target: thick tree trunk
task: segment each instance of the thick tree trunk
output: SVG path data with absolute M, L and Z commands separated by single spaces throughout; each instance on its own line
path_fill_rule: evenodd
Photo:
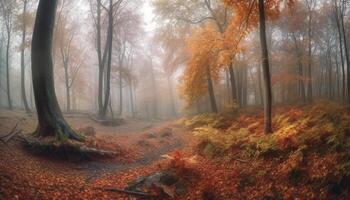
M 24 106 L 25 109 L 27 113 L 30 113 L 31 111 L 28 105 L 25 88 L 25 49 L 26 30 L 26 21 L 25 21 L 27 5 L 27 0 L 24 0 L 23 12 L 22 21 L 22 38 L 21 57 L 21 91 L 22 99 Z
M 269 60 L 267 44 L 266 39 L 266 32 L 265 15 L 264 0 L 259 0 L 259 15 L 260 33 L 260 37 L 262 56 L 263 80 L 264 78 L 264 93 L 265 91 L 264 98 L 264 130 L 265 134 L 267 134 L 272 132 L 271 120 L 272 116 L 272 99 L 271 82 L 270 73 Z
M 210 100 L 211 110 L 212 112 L 217 113 L 218 111 L 218 110 L 215 97 L 213 84 L 210 71 L 210 67 L 208 65 L 207 70 L 207 79 L 209 99 Z
M 75 133 L 65 120 L 61 112 L 55 93 L 53 72 L 52 53 L 52 41 L 54 26 L 57 3 L 57 0 L 40 0 L 37 12 L 32 42 L 32 72 L 34 93 L 39 123 L 35 134 L 40 137 L 53 136 L 58 140 L 74 139 L 81 141 L 82 137 Z

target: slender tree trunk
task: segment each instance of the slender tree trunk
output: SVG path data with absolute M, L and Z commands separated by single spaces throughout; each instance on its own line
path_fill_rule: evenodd
M 122 71 L 121 67 L 120 66 L 119 75 L 119 116 L 122 116 L 123 108 L 123 90 Z
M 29 107 L 28 105 L 25 88 L 25 49 L 26 30 L 26 21 L 25 21 L 27 5 L 27 0 L 24 0 L 23 12 L 22 21 L 22 38 L 21 57 L 21 91 L 22 99 L 26 112 L 29 113 L 31 112 Z
M 339 9 L 337 3 L 335 6 L 335 11 L 336 23 L 338 32 L 339 42 L 340 55 L 341 59 L 342 75 L 342 99 L 345 100 L 345 93 L 346 87 L 345 80 L 346 82 L 345 67 L 343 51 L 343 43 L 341 27 L 339 15 Z
M 102 62 L 101 35 L 101 0 L 97 0 L 97 10 L 96 29 L 96 41 L 97 49 L 98 61 L 99 65 L 98 72 L 99 76 L 98 77 L 98 112 L 100 117 L 102 115 L 103 105 L 103 96 L 102 98 L 103 92 L 102 94 L 103 88 L 103 79 L 104 69 L 104 65 Z
M 99 66 L 98 71 L 98 117 L 103 118 L 106 112 L 104 106 L 104 100 L 103 96 L 107 94 L 102 91 L 105 91 L 106 93 L 106 89 L 104 87 L 104 79 L 106 60 L 108 55 L 109 43 L 110 31 L 107 31 L 107 38 L 104 46 L 104 50 L 102 53 L 101 36 L 101 27 L 102 29 L 101 22 L 101 0 L 97 0 L 97 9 L 96 14 L 97 12 L 96 27 L 96 41 L 98 62 Z
M 243 75 L 242 79 L 243 77 L 242 86 L 242 104 L 243 106 L 247 106 L 247 98 L 248 90 L 247 92 L 248 88 L 248 73 L 247 68 L 245 65 L 243 68 Z
M 153 92 L 153 117 L 156 118 L 158 117 L 158 103 L 157 88 L 155 76 L 153 66 L 153 62 L 151 58 L 150 68 L 152 69 L 150 69 L 151 75 L 151 80 Z
M 134 101 L 133 94 L 133 82 L 131 79 L 129 89 L 129 96 L 131 108 L 132 116 L 134 119 L 135 115 Z
M 262 63 L 263 73 L 265 98 L 264 99 L 264 130 L 265 134 L 267 134 L 272 132 L 271 120 L 272 116 L 272 99 L 271 82 L 270 73 L 269 60 L 267 44 L 266 39 L 266 30 L 265 17 L 265 13 L 264 0 L 259 0 L 259 13 L 260 35 L 261 48 L 262 56 Z
M 257 65 L 257 71 L 258 81 L 259 93 L 260 101 L 260 105 L 263 105 L 264 101 L 263 91 L 262 86 L 263 82 L 262 84 L 262 75 L 261 68 L 263 68 L 259 65 L 258 67 Z
M 209 98 L 210 99 L 211 111 L 217 113 L 218 111 L 215 97 L 213 84 L 210 71 L 210 67 L 208 65 L 207 67 L 207 79 Z
M 106 86 L 104 102 L 102 111 L 100 117 L 101 118 L 105 118 L 108 106 L 108 102 L 110 97 L 110 84 L 111 66 L 112 54 L 113 36 L 113 26 L 114 22 L 113 17 L 113 4 L 112 0 L 110 0 L 109 3 L 110 4 L 108 14 L 108 37 L 107 41 L 108 45 L 108 58 L 107 63 Z
M 69 114 L 70 111 L 70 107 L 71 109 L 70 102 L 70 89 L 69 82 L 68 67 L 68 61 L 66 61 L 68 60 L 64 61 L 64 66 L 65 80 L 66 96 L 66 109 Z
M 299 95 L 299 99 L 300 98 L 302 102 L 305 102 L 305 87 L 303 79 L 304 75 L 303 71 L 302 56 L 300 50 L 298 46 L 298 43 L 295 34 L 293 33 L 292 35 L 295 47 L 296 57 L 297 55 L 298 71 L 299 80 L 298 82 L 299 92 L 298 90 Z
M 83 140 L 82 137 L 76 134 L 65 120 L 60 109 L 55 93 L 53 72 L 52 51 L 52 41 L 55 22 L 55 17 L 57 5 L 57 0 L 40 0 L 37 11 L 32 42 L 32 69 L 33 85 L 38 118 L 39 123 L 35 134 L 40 137 L 53 136 L 58 140 L 74 139 L 79 141 Z
M 9 72 L 10 68 L 9 64 L 10 66 L 9 60 L 10 56 L 10 52 L 11 36 L 11 31 L 9 30 L 7 30 L 7 37 L 6 54 L 6 69 L 7 87 L 7 91 L 8 105 L 10 110 L 12 110 L 11 92 L 10 87 L 10 74 Z
M 311 102 L 313 101 L 312 82 L 312 53 L 311 36 L 311 16 L 308 18 L 310 18 L 308 24 L 308 79 L 307 90 L 307 99 L 310 103 Z
M 347 40 L 345 27 L 344 22 L 344 14 L 341 14 L 340 20 L 341 18 L 341 23 L 343 39 L 344 43 L 345 55 L 347 66 L 347 83 L 348 99 L 348 103 L 350 103 L 350 60 L 349 56 L 350 57 L 349 53 Z
M 338 99 L 342 99 L 341 92 L 341 86 L 340 82 L 341 80 L 340 76 L 339 63 L 337 51 L 335 51 L 335 56 L 334 54 L 335 58 L 336 70 L 336 75 L 335 79 L 337 82 L 337 97 Z
M 176 112 L 175 99 L 173 92 L 173 88 L 170 76 L 167 76 L 167 78 L 169 90 L 170 95 L 171 107 L 172 116 L 176 116 L 177 114 Z
M 331 49 L 330 49 L 331 47 L 329 43 L 329 45 L 327 54 L 328 62 L 328 68 L 327 72 L 328 78 L 327 76 L 328 80 L 328 85 L 327 83 L 328 91 L 328 97 L 329 99 L 333 99 L 333 90 L 334 86 L 333 88 L 332 75 L 332 71 L 333 65 L 332 67 L 333 62 L 332 64 Z
M 225 70 L 225 83 L 226 83 L 225 85 L 227 92 L 226 91 L 227 95 L 225 97 L 227 97 L 227 99 L 225 98 L 224 104 L 225 103 L 227 102 L 228 104 L 230 103 L 232 98 L 230 87 L 230 77 L 229 70 L 227 67 Z

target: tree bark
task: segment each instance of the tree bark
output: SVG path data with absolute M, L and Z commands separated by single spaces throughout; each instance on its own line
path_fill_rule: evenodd
M 238 104 L 237 99 L 236 89 L 236 85 L 235 76 L 233 68 L 232 63 L 231 64 L 229 67 L 230 81 L 231 89 L 232 97 L 232 101 L 233 105 L 236 104 Z
M 345 91 L 346 87 L 345 80 L 346 82 L 345 67 L 343 51 L 343 43 L 341 27 L 340 20 L 339 12 L 339 8 L 337 3 L 335 0 L 335 9 L 337 9 L 333 12 L 335 12 L 337 31 L 338 31 L 339 43 L 340 55 L 341 59 L 342 79 L 342 100 L 345 100 Z
M 303 68 L 302 59 L 302 55 L 299 48 L 297 39 L 294 32 L 293 34 L 292 32 L 292 37 L 294 42 L 296 55 L 297 56 L 298 70 L 298 74 L 299 78 L 298 85 L 299 89 L 298 87 L 299 98 L 300 98 L 302 102 L 305 102 L 306 97 L 305 94 L 305 87 L 303 78 L 304 78 Z
M 266 37 L 265 13 L 264 0 L 259 0 L 259 13 L 260 35 L 261 48 L 262 56 L 262 61 L 264 88 L 264 98 L 264 130 L 265 134 L 268 134 L 272 132 L 271 122 L 272 114 L 272 99 L 271 82 L 270 73 L 269 60 L 267 44 Z
M 10 65 L 9 61 L 10 55 L 10 51 L 11 35 L 11 31 L 9 30 L 7 30 L 7 36 L 6 53 L 6 69 L 7 87 L 7 91 L 8 105 L 10 110 L 12 110 L 13 107 L 12 106 L 11 96 L 10 83 L 10 77 L 9 72 L 10 68 L 9 64 Z M 7 29 L 9 29 L 8 27 Z
M 36 136 L 41 137 L 53 136 L 58 140 L 74 139 L 80 141 L 84 139 L 73 131 L 73 130 L 65 120 L 60 109 L 55 93 L 53 72 L 52 51 L 52 42 L 56 10 L 57 6 L 57 0 L 40 0 L 37 11 L 32 42 L 32 69 L 33 85 L 38 118 L 39 123 L 36 130 Z
M 313 5 L 308 5 L 309 12 L 308 25 L 308 77 L 307 92 L 307 100 L 310 104 L 313 100 L 313 96 L 312 79 L 312 32 L 311 28 L 312 20 L 312 13 L 311 6 Z M 312 2 L 309 3 L 312 4 Z
M 30 107 L 29 109 L 28 102 L 26 97 L 25 84 L 25 48 L 26 30 L 26 25 L 25 18 L 28 0 L 24 0 L 22 21 L 22 38 L 21 57 L 21 91 L 22 99 L 25 109 L 26 112 L 29 113 L 31 112 Z
M 350 57 L 349 53 L 347 40 L 345 27 L 344 22 L 344 15 L 342 12 L 340 19 L 341 19 L 341 23 L 343 39 L 344 43 L 345 55 L 347 66 L 347 83 L 348 99 L 348 103 L 350 103 L 350 60 L 349 56 Z
M 209 99 L 210 100 L 211 110 L 212 112 L 217 113 L 218 111 L 218 110 L 215 97 L 213 84 L 210 71 L 210 67 L 208 65 L 207 67 L 207 79 Z
M 122 70 L 120 66 L 119 75 L 119 116 L 122 116 L 123 110 L 123 83 L 122 74 Z
M 114 22 L 113 17 L 113 4 L 112 0 L 110 0 L 109 3 L 110 4 L 108 14 L 108 35 L 107 39 L 108 47 L 108 53 L 107 66 L 106 83 L 105 96 L 102 111 L 99 117 L 103 119 L 104 118 L 106 117 L 106 114 L 108 106 L 108 102 L 110 98 L 110 85 L 111 65 L 112 55 L 113 35 L 113 26 Z

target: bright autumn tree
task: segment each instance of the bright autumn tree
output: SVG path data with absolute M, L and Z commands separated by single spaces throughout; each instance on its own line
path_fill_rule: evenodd
M 245 16 L 248 12 L 248 21 L 256 22 L 259 27 L 260 32 L 261 52 L 261 59 L 263 71 L 264 93 L 264 132 L 267 134 L 272 132 L 271 117 L 272 119 L 272 95 L 271 80 L 269 59 L 268 52 L 266 34 L 266 18 L 276 18 L 278 15 L 280 10 L 280 6 L 283 0 L 258 0 L 258 2 L 255 0 L 223 0 L 226 4 L 233 8 L 234 12 L 239 16 L 241 15 Z M 289 0 L 288 3 L 292 3 L 292 0 Z
M 187 63 L 187 66 L 185 70 L 180 91 L 183 95 L 188 105 L 190 105 L 198 98 L 202 96 L 207 93 L 209 94 L 211 109 L 214 113 L 218 111 L 215 98 L 213 82 L 219 80 L 219 68 L 216 62 L 217 61 L 211 58 L 216 56 L 222 48 L 222 43 L 219 41 L 222 41 L 221 35 L 214 27 L 210 25 L 205 26 L 200 28 L 195 29 L 192 35 L 188 40 L 187 48 L 190 55 L 190 59 Z

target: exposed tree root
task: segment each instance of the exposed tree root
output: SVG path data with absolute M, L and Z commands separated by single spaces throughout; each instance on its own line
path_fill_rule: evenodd
M 52 125 L 49 127 L 41 127 L 39 126 L 34 134 L 36 136 L 40 138 L 41 137 L 46 138 L 44 137 L 50 136 L 54 136 L 57 141 L 63 141 L 63 142 L 69 139 L 78 141 L 79 142 L 83 142 L 85 137 L 77 133 L 63 120 L 58 120 L 54 123 L 51 123 L 55 125 L 54 126 Z
M 88 147 L 85 144 L 68 140 L 62 142 L 55 140 L 50 140 L 44 141 L 33 138 L 20 137 L 22 143 L 25 148 L 26 149 L 35 154 L 47 156 L 51 158 L 61 159 L 71 161 L 91 160 L 98 159 L 109 158 L 113 158 L 119 154 L 116 152 L 104 150 Z

